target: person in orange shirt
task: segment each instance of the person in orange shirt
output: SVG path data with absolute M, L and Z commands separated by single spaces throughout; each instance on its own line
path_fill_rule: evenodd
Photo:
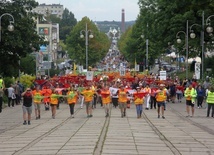
M 33 90 L 32 94 L 33 92 L 33 101 L 35 109 L 35 113 L 36 119 L 40 119 L 40 113 L 41 115 L 40 110 L 41 112 L 40 107 L 40 105 L 42 101 L 42 91 L 41 91 L 39 86 L 37 86 L 35 90 Z
M 69 91 L 67 93 L 67 103 L 69 104 L 70 110 L 71 118 L 74 118 L 74 107 L 78 100 L 78 93 L 76 88 L 73 87 L 75 86 L 71 86 Z
M 85 91 L 84 89 L 82 93 L 80 93 L 84 96 L 84 100 L 86 107 L 86 111 L 88 119 L 89 117 L 93 117 L 92 112 L 92 106 L 93 96 L 95 92 L 91 89 L 89 85 L 87 85 Z
M 164 84 L 160 84 L 159 88 L 156 92 L 155 95 L 156 93 L 155 97 L 156 95 L 156 100 L 158 107 L 157 111 L 158 113 L 158 118 L 160 118 L 160 110 L 161 108 L 162 118 L 165 119 L 164 112 L 164 107 L 167 97 L 167 90 L 164 89 L 165 85 Z
M 109 117 L 110 106 L 111 100 L 111 95 L 109 89 L 109 88 L 106 84 L 101 91 L 102 102 L 104 107 L 106 116 L 104 117 Z
M 126 116 L 126 110 L 128 98 L 127 97 L 127 93 L 129 93 L 125 90 L 123 85 L 120 85 L 120 90 L 119 88 L 117 95 L 118 93 L 118 97 L 119 107 L 121 111 L 121 116 L 122 118 Z
M 59 96 L 57 91 L 53 90 L 53 92 L 50 97 L 50 101 L 52 116 L 52 118 L 55 119 L 57 105 L 58 103 L 58 98 Z
M 52 90 L 48 87 L 50 86 L 45 86 L 47 87 L 43 87 L 42 92 L 43 97 L 44 97 L 43 101 L 45 105 L 45 110 L 48 111 L 49 109 L 50 101 L 50 97 L 52 93 Z
M 146 94 L 140 91 L 140 87 L 136 87 L 137 91 L 133 93 L 134 101 L 134 102 L 136 106 L 137 118 L 141 118 L 143 108 L 142 104 L 143 106 L 144 100 L 144 94 Z

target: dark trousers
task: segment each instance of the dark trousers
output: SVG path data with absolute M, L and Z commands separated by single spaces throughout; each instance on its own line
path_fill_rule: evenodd
M 20 95 L 16 94 L 15 93 L 16 97 L 16 100 L 15 98 L 16 105 L 20 104 Z
M 92 107 L 95 108 L 96 108 L 97 100 L 97 96 L 94 96 L 93 99 L 93 103 Z
M 207 116 L 208 117 L 209 117 L 211 108 L 212 108 L 212 111 L 211 116 L 214 117 L 214 104 L 212 103 L 208 103 Z
M 0 97 L 0 114 L 2 111 L 2 109 L 3 97 Z
M 69 104 L 70 110 L 70 114 L 73 115 L 74 113 L 74 109 L 75 103 L 71 103 L 73 104 Z
M 8 97 L 8 107 L 10 107 L 11 99 L 12 101 L 12 107 L 14 107 L 14 105 L 15 99 L 13 99 L 10 97 Z
M 98 96 L 98 101 L 101 105 L 102 108 L 103 105 L 101 96 Z
M 112 98 L 112 102 L 114 107 L 116 108 L 118 105 L 118 98 Z
M 198 108 L 199 106 L 202 107 L 202 105 L 204 97 L 202 96 L 198 96 L 197 98 L 197 102 Z
M 150 109 L 151 108 L 152 110 L 153 106 L 156 110 L 156 98 L 153 96 L 152 95 L 150 99 L 151 105 Z

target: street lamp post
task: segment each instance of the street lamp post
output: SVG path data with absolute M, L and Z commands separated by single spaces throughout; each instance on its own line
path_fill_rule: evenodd
M 147 24 L 147 29 L 146 42 L 146 62 L 145 63 L 146 69 L 150 69 L 148 68 L 149 64 L 148 57 L 149 49 L 149 45 L 148 32 L 148 22 Z M 141 38 L 145 38 L 145 35 L 143 34 L 142 33 Z
M 201 73 L 201 77 L 203 81 L 204 73 L 204 11 L 202 14 L 202 25 L 196 24 L 191 25 L 190 28 L 190 33 L 191 31 L 190 36 L 193 40 L 196 36 L 196 35 L 192 29 L 193 26 L 200 26 L 201 28 L 201 49 L 202 47 L 201 51 L 202 49 L 201 65 L 201 71 L 202 69 Z
M 9 21 L 10 23 L 8 26 L 8 30 L 11 31 L 15 30 L 14 29 L 14 27 L 11 23 L 14 23 L 14 18 L 11 14 L 7 13 L 5 13 L 1 15 L 0 18 L 0 43 L 1 41 L 1 29 L 2 31 L 1 24 L 1 20 L 3 16 L 10 16 L 12 19 L 12 21 Z
M 84 38 L 85 35 L 85 39 L 86 53 L 86 68 L 88 71 L 88 37 L 91 38 L 93 38 L 93 35 L 91 30 L 88 30 L 87 24 L 86 22 L 85 30 L 81 30 L 80 33 L 80 38 Z M 84 31 L 84 35 L 83 33 Z
M 181 38 L 180 40 L 179 34 L 182 33 L 185 35 L 186 49 L 186 79 L 188 79 L 188 47 L 189 49 L 188 45 L 189 47 L 188 42 L 188 32 L 189 34 L 188 30 L 189 32 L 188 28 L 189 26 L 188 25 L 188 21 L 187 19 L 186 26 L 186 32 L 182 31 L 177 32 L 176 36 L 177 40 L 177 44 L 178 42 L 180 45 L 181 41 Z

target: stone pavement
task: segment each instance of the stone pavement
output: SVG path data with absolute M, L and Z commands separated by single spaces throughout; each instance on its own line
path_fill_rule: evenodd
M 123 118 L 120 117 L 120 112 L 118 108 L 112 108 L 111 113 L 109 118 L 105 118 L 104 109 L 98 105 L 96 110 L 94 109 L 92 118 L 87 118 L 86 116 L 85 109 L 80 109 L 78 104 L 75 108 L 75 118 L 70 118 L 68 105 L 62 103 L 57 111 L 56 119 L 51 119 L 51 111 L 44 111 L 44 107 L 42 106 L 41 120 L 35 120 L 34 112 L 31 125 L 22 125 L 22 109 L 20 104 L 14 108 L 5 108 L 1 114 L 0 112 L 0 155 L 124 155 L 194 155 L 214 155 L 214 118 L 206 118 L 206 109 L 195 109 L 195 117 L 186 117 L 185 107 L 185 103 L 168 103 L 165 113 L 166 119 L 157 118 L 157 113 L 155 109 L 145 110 L 142 118 L 137 120 L 136 115 L 135 106 L 131 104 L 131 108 L 127 110 L 127 117 Z

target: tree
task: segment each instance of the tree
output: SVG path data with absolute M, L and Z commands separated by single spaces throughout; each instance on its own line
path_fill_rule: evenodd
M 195 0 L 190 1 L 184 0 L 176 0 L 172 1 L 168 0 L 139 0 L 140 12 L 135 24 L 132 29 L 132 34 L 129 35 L 129 39 L 125 38 L 120 38 L 123 39 L 128 40 L 126 47 L 123 52 L 129 53 L 131 49 L 136 52 L 137 58 L 145 57 L 145 39 L 148 38 L 149 40 L 149 62 L 150 62 L 161 54 L 175 50 L 176 47 L 181 51 L 181 55 L 186 53 L 185 48 L 185 35 L 181 34 L 179 35 L 183 41 L 182 44 L 176 44 L 176 36 L 177 32 L 182 31 L 186 31 L 186 21 L 189 20 L 189 26 L 195 23 L 201 25 L 202 21 L 202 12 L 204 11 L 205 15 L 205 19 L 214 12 L 211 11 L 214 9 L 214 0 L 205 0 L 201 1 Z M 194 57 L 197 55 L 201 55 L 200 35 L 202 27 L 197 26 L 192 28 L 196 33 L 197 39 L 189 39 L 189 57 Z M 205 42 L 210 42 L 213 38 L 205 33 Z M 144 34 L 144 39 L 141 38 L 141 34 Z M 214 24 L 214 21 L 210 24 Z
M 110 41 L 104 33 L 98 31 L 98 29 L 96 26 L 89 18 L 85 17 L 82 20 L 75 25 L 69 35 L 70 36 L 67 36 L 66 42 L 68 53 L 71 59 L 75 60 L 77 64 L 81 64 L 81 65 L 85 64 L 86 56 L 85 46 L 86 48 L 85 41 L 85 36 L 84 38 L 80 38 L 80 32 L 83 30 L 85 30 L 86 24 L 87 22 L 88 29 L 89 31 L 90 29 L 93 34 L 94 38 L 88 40 L 89 43 L 88 48 L 88 61 L 89 65 L 95 65 L 96 63 L 97 62 L 103 58 L 107 52 L 110 46 Z M 83 34 L 85 35 L 84 31 Z
M 66 41 L 67 34 L 69 34 L 73 27 L 76 25 L 77 21 L 72 12 L 69 12 L 69 11 L 66 7 L 63 12 L 62 18 L 60 22 L 59 21 L 60 25 L 60 40 L 63 40 L 65 43 Z
M 32 45 L 37 51 L 39 48 L 39 44 L 43 43 L 42 42 L 42 39 L 38 36 L 36 31 L 35 28 L 36 27 L 34 19 L 35 19 L 36 15 L 30 11 L 34 8 L 39 4 L 33 0 L 23 0 L 15 1 L 17 0 L 12 0 L 9 2 L 5 0 L 3 0 L 1 4 L 5 7 L 1 7 L 0 11 L 0 15 L 4 14 L 5 13 L 9 13 L 13 16 L 15 21 L 14 24 L 14 31 L 12 32 L 8 32 L 7 29 L 7 25 L 8 25 L 11 18 L 7 16 L 2 17 L 1 22 L 2 31 L 1 36 L 2 36 L 0 44 L 0 67 L 1 65 L 0 72 L 5 76 L 12 76 L 13 74 L 9 69 L 14 68 L 11 70 L 19 68 L 19 63 L 20 58 L 25 57 L 28 53 L 32 53 Z

